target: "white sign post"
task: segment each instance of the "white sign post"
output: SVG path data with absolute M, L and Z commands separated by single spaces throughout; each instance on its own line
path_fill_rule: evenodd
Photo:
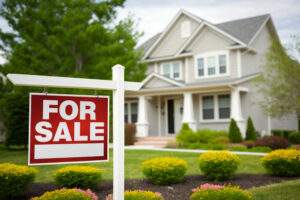
M 92 89 L 97 90 L 113 90 L 113 167 L 114 165 L 113 174 L 113 200 L 124 200 L 124 186 L 125 182 L 124 177 L 124 93 L 126 90 L 131 91 L 136 91 L 140 89 L 142 83 L 134 82 L 124 82 L 124 67 L 120 65 L 116 65 L 112 68 L 113 80 L 103 80 L 93 79 L 73 78 L 65 77 L 45 76 L 29 75 L 21 74 L 8 74 L 7 77 L 14 85 L 19 86 L 29 86 L 62 88 Z

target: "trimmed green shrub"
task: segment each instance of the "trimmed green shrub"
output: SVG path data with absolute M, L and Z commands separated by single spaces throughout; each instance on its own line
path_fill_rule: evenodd
M 231 119 L 229 129 L 229 140 L 233 143 L 238 143 L 242 142 L 242 138 L 240 130 L 238 126 L 237 125 L 236 121 L 233 119 Z
M 100 169 L 94 167 L 88 166 L 68 166 L 57 170 L 54 175 L 54 178 L 57 184 L 61 186 L 70 188 L 74 187 L 89 188 L 95 188 L 102 178 L 102 173 L 104 172 Z
M 282 137 L 278 136 L 264 136 L 264 137 L 259 139 L 255 141 L 254 146 L 257 147 L 268 147 L 272 149 L 272 150 L 279 149 L 284 149 L 289 147 L 289 143 L 288 140 Z
M 288 139 L 289 135 L 295 131 L 291 130 L 279 129 L 273 129 L 275 130 L 271 130 L 272 135 L 277 136 L 283 137 L 287 139 Z
M 158 157 L 151 159 L 147 160 L 142 163 L 142 171 L 143 173 L 149 181 L 155 184 L 162 185 L 170 184 L 175 183 L 181 182 L 183 179 L 187 170 L 187 165 L 186 161 L 178 158 L 172 157 Z
M 49 191 L 51 192 L 46 192 L 42 195 L 39 197 L 35 197 L 30 200 L 96 200 L 98 199 L 96 195 L 95 194 L 91 192 L 87 192 L 77 189 L 58 189 L 60 190 Z
M 300 174 L 300 151 L 294 150 L 275 150 L 268 154 L 262 159 L 263 163 L 263 165 L 268 172 L 273 175 L 278 176 L 299 176 Z
M 246 136 L 246 140 L 250 140 L 255 141 L 256 139 L 256 131 L 254 127 L 253 122 L 251 118 L 252 117 L 248 117 L 247 121 Z
M 200 155 L 199 160 L 199 167 L 202 172 L 211 180 L 221 181 L 226 180 L 232 177 L 235 172 L 238 168 L 240 161 L 239 157 L 236 155 L 227 151 L 210 151 Z
M 26 190 L 29 184 L 33 182 L 37 171 L 36 169 L 30 168 L 26 166 L 22 166 L 8 163 L 2 163 L 4 164 L 0 164 L 0 195 L 1 199 L 12 199 L 16 197 L 21 196 Z
M 136 141 L 135 135 L 136 131 L 136 127 L 135 124 L 130 123 L 126 123 L 125 126 L 125 145 L 134 145 L 134 144 Z
M 233 186 L 219 187 L 214 187 L 202 188 L 201 186 L 198 188 L 193 190 L 193 192 L 191 196 L 190 195 L 190 200 L 253 200 L 253 197 L 251 193 L 245 190 L 243 190 L 238 187 Z
M 293 144 L 300 144 L 300 132 L 294 132 L 290 134 L 288 138 L 289 142 Z
M 164 200 L 164 199 L 160 193 L 156 192 L 149 191 L 137 190 L 134 190 L 130 191 L 125 191 L 124 196 L 124 200 Z M 106 200 L 113 200 L 112 196 L 111 194 L 106 197 Z

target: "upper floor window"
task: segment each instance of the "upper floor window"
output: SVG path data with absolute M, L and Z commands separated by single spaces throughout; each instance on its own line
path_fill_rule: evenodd
M 179 62 L 171 62 L 169 63 L 162 63 L 161 66 L 161 74 L 164 76 L 175 79 L 181 79 L 181 63 Z
M 228 65 L 229 62 L 228 57 L 228 52 L 224 51 L 220 52 L 215 52 L 204 54 L 202 54 L 197 56 L 195 61 L 196 71 L 195 69 L 196 74 L 196 78 L 210 77 L 217 76 L 228 75 L 228 70 L 229 72 Z
M 186 20 L 187 21 L 183 21 L 181 24 L 181 36 L 182 38 L 186 38 L 190 36 L 191 34 L 191 25 L 190 21 Z

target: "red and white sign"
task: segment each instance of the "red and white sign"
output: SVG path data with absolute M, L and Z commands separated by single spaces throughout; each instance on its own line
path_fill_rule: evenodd
M 108 161 L 108 148 L 109 114 L 109 96 L 92 96 L 70 95 L 35 93 L 30 93 L 29 130 L 29 157 L 28 164 L 31 165 L 82 162 Z

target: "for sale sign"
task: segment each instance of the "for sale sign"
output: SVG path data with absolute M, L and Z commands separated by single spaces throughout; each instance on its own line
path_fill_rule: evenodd
M 92 96 L 70 95 L 52 94 L 30 93 L 29 132 L 29 165 L 67 163 L 80 162 L 108 161 L 108 153 L 109 99 L 107 96 Z

